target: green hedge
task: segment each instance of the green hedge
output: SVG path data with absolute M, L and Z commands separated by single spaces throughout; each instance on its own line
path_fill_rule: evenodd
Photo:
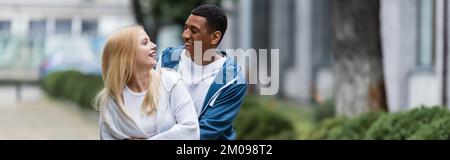
M 404 112 L 396 113 L 380 117 L 367 132 L 364 139 L 380 139 L 395 140 L 402 139 L 400 140 L 413 139 L 423 139 L 419 134 L 424 133 L 423 129 L 424 130 L 428 130 L 433 123 L 439 123 L 445 118 L 450 116 L 450 112 L 446 109 L 441 107 L 426 108 L 422 107 L 422 108 L 415 109 L 408 112 Z M 439 138 L 436 134 L 428 138 L 437 139 Z
M 364 136 L 367 130 L 377 121 L 380 116 L 384 115 L 384 113 L 380 112 L 368 112 L 370 113 L 365 113 L 360 116 L 353 119 L 344 121 L 344 122 L 341 127 L 341 129 L 329 135 L 328 139 L 338 139 L 342 140 L 353 139 L 364 139 Z
M 322 104 L 316 104 L 312 107 L 314 107 L 313 117 L 313 121 L 316 122 L 320 122 L 328 118 L 331 118 L 335 116 L 335 107 L 334 100 L 329 100 Z
M 342 126 L 347 120 L 347 118 L 343 117 L 337 117 L 335 118 L 329 118 L 322 121 L 321 121 L 319 125 L 315 127 L 315 129 L 311 132 L 306 134 L 305 139 L 312 140 L 317 140 L 332 139 L 329 137 L 336 137 L 331 135 L 333 135 L 337 133 L 342 132 Z
M 96 94 L 103 88 L 103 82 L 100 76 L 96 75 L 85 75 L 77 71 L 65 71 L 61 72 L 55 72 L 50 74 L 43 79 L 42 84 L 43 88 L 49 95 L 60 98 L 65 98 L 77 103 L 78 104 L 83 107 L 89 108 L 93 108 L 91 103 Z
M 278 113 L 271 111 L 267 104 L 262 104 L 258 97 L 252 96 L 247 96 L 235 121 L 234 126 L 237 132 L 237 139 L 244 140 L 273 140 L 277 139 L 284 140 L 295 139 L 295 130 L 292 123 L 287 119 Z
M 64 89 L 63 89 L 68 79 L 72 78 L 72 77 L 80 74 L 79 72 L 75 71 L 67 71 L 63 72 L 55 72 L 45 77 L 43 81 L 43 86 L 44 90 L 48 92 L 50 95 L 58 97 L 63 97 L 65 96 L 64 91 Z
M 341 117 L 326 119 L 309 135 L 308 139 L 325 139 L 348 140 L 360 140 L 358 139 L 374 140 L 446 140 L 450 139 L 450 111 L 442 107 L 434 107 L 430 108 L 422 107 L 405 112 L 392 113 L 372 112 L 363 114 L 355 118 L 349 119 Z

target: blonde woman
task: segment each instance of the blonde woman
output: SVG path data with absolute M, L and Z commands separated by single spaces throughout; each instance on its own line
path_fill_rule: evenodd
M 164 69 L 157 71 L 153 69 L 156 65 L 156 45 L 151 42 L 148 36 L 141 26 L 128 26 L 117 31 L 109 37 L 103 51 L 102 62 L 102 77 L 106 87 L 97 96 L 97 105 L 100 112 L 99 122 L 101 139 L 139 140 L 182 139 L 199 139 L 199 132 L 198 121 L 194 105 L 187 90 L 182 83 L 180 76 L 175 72 L 170 70 Z

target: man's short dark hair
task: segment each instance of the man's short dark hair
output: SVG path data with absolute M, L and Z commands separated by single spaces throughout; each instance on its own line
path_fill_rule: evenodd
M 220 31 L 222 33 L 222 37 L 219 41 L 220 44 L 220 42 L 224 36 L 227 28 L 227 18 L 223 10 L 219 6 L 212 4 L 206 4 L 198 7 L 192 10 L 191 13 L 192 15 L 199 16 L 206 18 L 208 27 L 208 32 L 211 33 L 216 31 Z

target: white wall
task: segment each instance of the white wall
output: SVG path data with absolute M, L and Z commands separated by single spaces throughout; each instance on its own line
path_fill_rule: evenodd
M 295 3 L 295 13 L 296 17 L 295 21 L 296 25 L 295 38 L 295 46 L 294 51 L 296 56 L 295 61 L 295 67 L 288 70 L 285 77 L 281 79 L 281 83 L 286 83 L 285 90 L 288 96 L 292 98 L 298 99 L 299 101 L 306 102 L 311 98 L 311 93 L 312 81 L 311 83 L 312 75 L 311 71 L 312 69 L 312 60 L 311 56 L 312 48 L 312 41 L 311 39 L 313 32 L 311 24 L 313 19 L 312 14 L 312 0 L 296 0 Z
M 417 48 L 418 42 L 417 28 L 418 21 L 417 0 L 381 0 L 381 22 L 382 46 L 384 66 L 384 72 L 388 104 L 390 108 L 388 109 L 394 112 L 404 110 L 408 107 L 408 90 L 409 86 L 408 83 L 409 74 L 414 70 L 418 47 Z
M 433 106 L 441 104 L 441 93 L 439 87 L 440 89 L 439 81 L 435 73 L 427 72 L 416 72 L 411 78 L 409 82 L 410 91 L 408 95 L 409 96 L 408 103 L 408 109 L 410 109 L 418 107 L 425 105 L 426 106 Z

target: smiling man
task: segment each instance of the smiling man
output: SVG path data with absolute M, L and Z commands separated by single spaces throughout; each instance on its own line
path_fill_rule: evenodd
M 225 53 L 217 49 L 227 29 L 227 17 L 221 8 L 215 5 L 207 4 L 198 7 L 193 10 L 187 20 L 182 35 L 185 45 L 178 47 L 171 47 L 164 50 L 158 59 L 158 67 L 169 68 L 173 69 L 180 73 L 185 84 L 194 102 L 199 119 L 200 131 L 200 138 L 203 140 L 232 140 L 236 139 L 236 133 L 232 125 L 240 109 L 240 106 L 246 94 L 248 86 L 239 66 L 235 62 L 234 57 Z

